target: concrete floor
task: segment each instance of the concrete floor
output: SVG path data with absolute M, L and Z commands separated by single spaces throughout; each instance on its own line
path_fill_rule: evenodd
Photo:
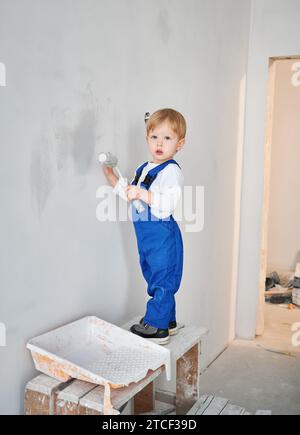
M 200 394 L 212 394 L 229 399 L 232 404 L 242 406 L 249 412 L 254 414 L 258 410 L 272 410 L 273 415 L 300 415 L 300 347 L 294 347 L 291 340 L 292 336 L 291 327 L 294 322 L 300 322 L 300 309 L 289 311 L 286 305 L 280 306 L 266 304 L 265 311 L 265 334 L 252 341 L 235 340 L 232 344 L 202 375 L 200 379 Z

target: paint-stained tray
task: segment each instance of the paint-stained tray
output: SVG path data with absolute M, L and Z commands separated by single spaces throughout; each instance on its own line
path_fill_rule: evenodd
M 36 369 L 61 381 L 67 381 L 73 378 L 105 386 L 109 390 L 105 393 L 110 394 L 110 388 L 120 388 L 128 385 L 133 382 L 138 382 L 146 376 L 149 369 L 154 370 L 165 364 L 167 378 L 170 379 L 170 351 L 163 347 L 98 318 L 89 316 L 32 339 L 28 342 L 27 347 L 31 352 Z

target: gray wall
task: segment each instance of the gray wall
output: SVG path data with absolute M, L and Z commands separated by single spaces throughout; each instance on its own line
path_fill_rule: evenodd
M 269 57 L 300 55 L 300 28 L 299 24 L 300 10 L 300 0 L 252 0 L 252 17 L 250 37 L 248 75 L 244 154 L 241 214 L 240 254 L 238 288 L 237 321 L 237 336 L 244 338 L 251 338 L 255 337 L 259 289 L 259 284 L 263 196 L 264 162 L 264 151 L 266 124 L 268 71 Z
M 235 187 L 236 175 L 241 81 L 246 74 L 249 14 L 249 0 L 154 0 L 150 2 L 138 0 L 0 0 L 0 61 L 6 64 L 8 86 L 0 88 L 0 136 L 1 152 L 0 175 L 1 203 L 1 293 L 0 320 L 7 326 L 7 347 L 0 347 L 0 413 L 21 413 L 25 383 L 35 374 L 31 358 L 25 346 L 29 338 L 90 313 L 120 325 L 134 315 L 144 312 L 146 286 L 140 272 L 132 223 L 100 223 L 95 216 L 97 204 L 96 189 L 106 181 L 95 158 L 102 149 L 118 153 L 125 174 L 132 177 L 135 166 L 147 158 L 143 118 L 144 112 L 168 106 L 180 110 L 186 117 L 188 124 L 187 145 L 177 159 L 184 169 L 186 185 L 205 185 L 205 229 L 200 233 L 183 233 L 185 248 L 185 268 L 182 286 L 178 299 L 178 320 L 208 327 L 211 331 L 204 352 L 204 365 L 216 357 L 233 337 L 231 313 L 235 302 L 232 271 L 235 263 L 233 238 L 238 200 Z

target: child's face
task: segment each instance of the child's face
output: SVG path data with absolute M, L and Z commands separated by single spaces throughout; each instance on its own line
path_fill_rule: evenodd
M 146 138 L 149 148 L 151 154 L 153 158 L 153 162 L 161 164 L 168 160 L 172 159 L 178 150 L 182 149 L 185 142 L 185 138 L 180 140 L 177 134 L 173 131 L 169 122 L 166 121 L 161 124 L 157 126 L 152 130 L 150 130 L 148 135 Z

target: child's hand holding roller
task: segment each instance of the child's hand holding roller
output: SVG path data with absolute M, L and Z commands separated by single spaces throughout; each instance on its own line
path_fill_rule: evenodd
M 147 191 L 146 189 L 142 189 L 136 186 L 132 185 L 128 185 L 125 189 L 125 192 L 129 201 L 139 199 L 137 200 L 141 200 L 149 205 L 152 205 L 153 201 L 153 195 L 151 191 Z

